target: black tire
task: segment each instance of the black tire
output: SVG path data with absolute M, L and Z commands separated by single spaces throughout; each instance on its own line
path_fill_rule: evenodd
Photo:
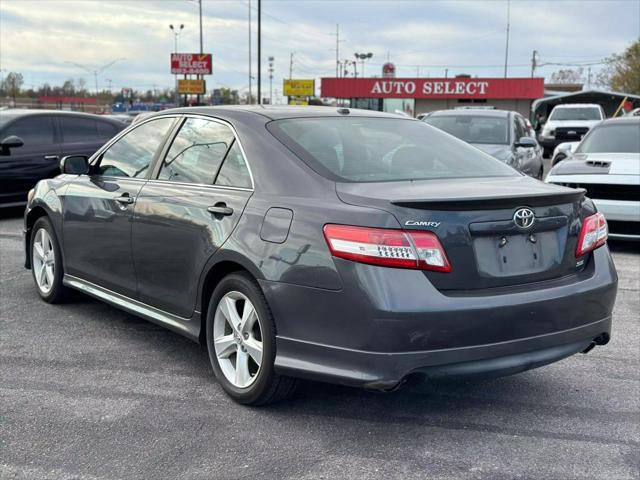
M 274 369 L 276 349 L 275 336 L 276 331 L 272 314 L 263 293 L 255 280 L 248 273 L 238 272 L 229 275 L 222 279 L 215 289 L 210 299 L 207 311 L 206 328 L 206 340 L 210 361 L 215 375 L 224 390 L 232 399 L 241 404 L 258 406 L 273 403 L 291 397 L 298 385 L 298 380 L 277 374 Z M 234 385 L 225 377 L 216 354 L 213 339 L 213 329 L 215 313 L 221 299 L 229 292 L 240 292 L 248 298 L 255 308 L 262 333 L 263 355 L 260 367 L 252 384 L 245 388 L 239 388 Z
M 69 289 L 63 285 L 63 276 L 64 274 L 62 256 L 58 241 L 53 227 L 49 218 L 44 216 L 36 221 L 31 230 L 31 235 L 29 245 L 29 251 L 32 274 L 37 291 L 42 299 L 47 302 L 52 304 L 63 303 L 69 296 Z M 43 229 L 46 231 L 50 239 L 54 258 L 54 265 L 53 280 L 50 290 L 45 291 L 40 287 L 36 278 L 36 270 L 33 257 L 34 243 L 38 232 Z

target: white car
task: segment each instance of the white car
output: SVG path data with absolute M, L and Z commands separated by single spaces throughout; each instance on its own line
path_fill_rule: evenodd
M 576 148 L 572 156 L 553 167 L 546 179 L 550 183 L 577 188 L 585 188 L 587 196 L 593 200 L 599 210 L 608 221 L 609 237 L 614 238 L 640 240 L 640 117 L 622 117 L 605 121 L 594 127 Z
M 557 145 L 564 142 L 579 141 L 589 130 L 592 127 L 606 118 L 603 108 L 597 104 L 561 104 L 554 107 L 547 121 L 544 125 L 538 139 L 544 150 L 545 156 L 549 156 Z

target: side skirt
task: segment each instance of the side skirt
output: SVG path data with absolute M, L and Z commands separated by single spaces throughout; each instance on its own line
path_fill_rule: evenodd
M 200 312 L 195 311 L 192 318 L 185 318 L 174 315 L 100 286 L 93 283 L 71 275 L 65 274 L 63 278 L 63 284 L 68 287 L 75 289 L 112 305 L 116 307 L 155 323 L 184 336 L 196 342 L 199 342 L 200 325 Z

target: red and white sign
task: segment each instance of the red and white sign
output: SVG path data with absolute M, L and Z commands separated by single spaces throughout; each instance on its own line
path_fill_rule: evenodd
M 193 54 L 173 53 L 171 56 L 171 74 L 198 74 L 200 75 L 212 73 L 212 54 Z
M 417 79 L 403 78 L 323 78 L 321 85 L 321 96 L 337 98 L 403 98 L 426 99 L 533 99 L 542 98 L 544 94 L 544 78 L 421 78 Z

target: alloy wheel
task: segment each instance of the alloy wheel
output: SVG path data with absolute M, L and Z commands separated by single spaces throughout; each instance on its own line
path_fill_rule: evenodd
M 236 291 L 230 291 L 221 298 L 216 309 L 213 325 L 213 341 L 217 361 L 226 379 L 236 388 L 245 388 L 250 386 L 257 378 L 263 358 L 263 344 L 262 330 L 256 309 L 246 295 Z
M 35 234 L 32 249 L 33 269 L 36 282 L 38 287 L 43 294 L 48 294 L 53 287 L 55 276 L 55 254 L 51 237 L 45 228 L 40 228 Z

